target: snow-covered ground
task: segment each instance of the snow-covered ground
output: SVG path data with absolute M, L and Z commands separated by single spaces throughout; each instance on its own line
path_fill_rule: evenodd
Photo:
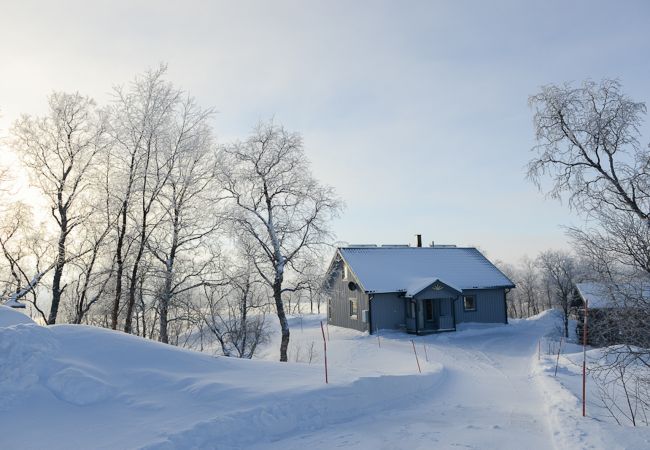
M 620 427 L 594 419 L 582 419 L 568 368 L 562 368 L 559 378 L 553 378 L 554 360 L 549 355 L 537 360 L 537 342 L 555 328 L 555 317 L 548 313 L 531 320 L 514 321 L 511 325 L 467 326 L 458 332 L 414 338 L 422 370 L 419 374 L 409 335 L 383 332 L 379 338 L 333 327 L 329 329 L 328 355 L 330 384 L 325 386 L 322 359 L 322 341 L 318 315 L 292 319 L 291 363 L 219 357 L 188 351 L 108 330 L 83 326 L 59 325 L 45 328 L 29 322 L 21 313 L 0 306 L 0 449 L 139 448 L 163 449 L 216 448 L 354 448 L 358 449 L 435 448 L 520 449 L 579 448 L 648 448 L 647 429 Z M 273 341 L 259 355 L 274 360 L 278 349 Z

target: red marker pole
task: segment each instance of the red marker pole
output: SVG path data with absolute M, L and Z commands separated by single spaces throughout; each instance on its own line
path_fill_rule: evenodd
M 559 359 L 561 351 L 562 343 L 563 338 L 561 337 L 559 345 L 557 357 L 556 362 L 556 364 L 554 376 L 555 376 L 556 378 L 558 369 L 559 363 Z
M 421 368 L 420 366 L 418 357 L 414 342 L 415 341 L 411 340 L 413 348 L 413 350 L 415 355 L 416 361 L 418 368 L 420 374 L 421 372 Z
M 328 383 L 328 376 L 327 355 L 327 347 L 324 328 L 323 326 L 323 322 L 322 321 L 320 322 L 322 334 L 324 346 L 324 357 L 325 377 L 325 381 L 327 385 Z
M 588 301 L 585 300 L 584 320 L 583 327 L 583 353 L 582 394 L 582 416 L 585 417 L 586 415 L 586 349 L 588 333 Z

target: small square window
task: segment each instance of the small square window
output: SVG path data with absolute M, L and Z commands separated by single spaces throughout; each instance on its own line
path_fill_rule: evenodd
M 467 311 L 476 311 L 476 297 L 472 295 L 470 296 L 464 296 L 464 310 Z
M 357 317 L 358 306 L 358 302 L 356 298 L 350 298 L 349 301 L 349 313 L 350 317 L 356 319 Z

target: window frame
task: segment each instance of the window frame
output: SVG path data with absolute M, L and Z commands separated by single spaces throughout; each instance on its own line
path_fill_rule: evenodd
M 358 318 L 358 299 L 354 297 L 351 297 L 347 300 L 349 300 L 349 317 L 352 319 L 357 320 Z
M 463 308 L 464 312 L 476 312 L 477 310 L 477 297 L 474 293 L 470 295 L 463 295 Z M 473 303 L 473 308 L 467 308 L 467 300 L 468 298 L 472 299 Z

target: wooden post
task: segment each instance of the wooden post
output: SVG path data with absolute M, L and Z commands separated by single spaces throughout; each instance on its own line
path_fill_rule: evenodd
M 583 353 L 582 388 L 582 416 L 585 417 L 586 415 L 586 349 L 588 334 L 588 329 L 587 331 L 588 323 L 588 300 L 585 300 L 584 318 L 583 327 Z
M 414 342 L 415 341 L 411 340 L 413 348 L 413 350 L 415 355 L 416 361 L 418 368 L 420 374 L 421 372 L 421 368 L 420 366 L 418 357 Z
M 327 385 L 328 383 L 328 375 L 327 354 L 327 347 L 324 328 L 323 326 L 323 322 L 322 321 L 320 322 L 322 334 L 324 346 L 324 357 L 325 377 L 325 381 Z
M 559 359 L 561 351 L 562 342 L 563 338 L 561 337 L 558 349 L 555 371 L 554 375 L 556 378 L 557 374 L 559 362 Z

